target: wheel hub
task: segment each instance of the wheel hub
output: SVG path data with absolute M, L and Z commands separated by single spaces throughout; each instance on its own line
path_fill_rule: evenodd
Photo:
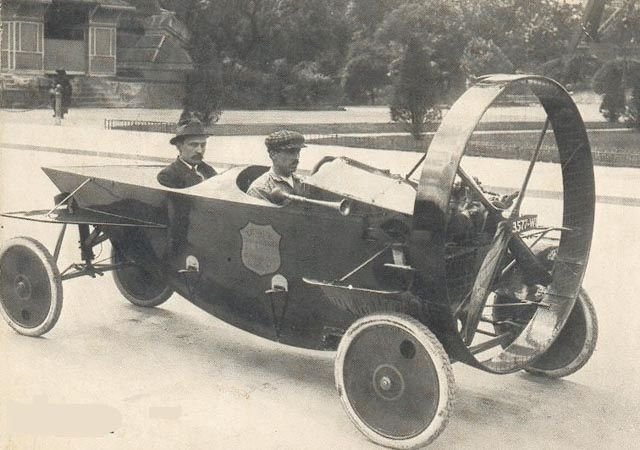
M 15 292 L 18 298 L 22 300 L 30 300 L 32 292 L 31 284 L 28 278 L 21 274 L 15 277 L 14 286 Z
M 398 369 L 391 365 L 387 364 L 384 364 L 377 367 L 374 372 L 372 381 L 374 389 L 377 395 L 388 401 L 393 401 L 402 396 L 405 390 L 405 383 L 404 378 Z

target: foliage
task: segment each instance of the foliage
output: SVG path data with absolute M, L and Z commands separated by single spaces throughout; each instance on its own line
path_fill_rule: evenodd
M 619 117 L 625 112 L 625 101 L 623 80 L 624 68 L 624 60 L 617 59 L 604 64 L 594 75 L 592 82 L 592 86 L 595 92 L 604 96 L 600 107 L 600 111 L 606 119 L 612 122 L 617 122 Z
M 634 60 L 626 60 L 625 82 L 625 86 L 630 89 L 630 95 L 626 102 L 625 115 L 625 119 L 626 123 L 637 128 L 640 128 L 640 61 Z
M 501 49 L 517 69 L 526 71 L 535 70 L 540 64 L 564 54 L 569 45 L 570 40 L 580 21 L 580 7 L 572 2 L 562 2 L 555 0 L 537 0 L 533 8 L 530 0 L 485 0 L 481 2 L 474 0 L 461 0 L 466 32 L 468 36 L 490 39 Z
M 417 40 L 431 53 L 433 59 L 446 71 L 457 71 L 459 67 L 459 60 L 467 40 L 465 30 L 465 25 L 461 19 L 462 13 L 457 3 L 449 0 L 428 0 L 423 2 L 407 3 L 402 5 L 387 14 L 376 34 L 376 38 L 380 43 L 388 45 L 396 57 L 400 57 L 410 41 Z
M 494 44 L 492 40 L 486 40 L 479 37 L 471 39 L 464 49 L 460 64 L 463 71 L 469 79 L 474 79 L 481 75 L 492 73 L 512 73 L 514 69 L 513 65 L 499 47 Z
M 192 35 L 192 41 L 189 49 L 198 71 L 209 70 L 209 74 L 196 76 L 201 80 L 209 80 L 213 85 L 196 92 L 221 91 L 225 94 L 224 104 L 261 106 L 333 101 L 341 90 L 350 101 L 374 101 L 376 93 L 387 89 L 399 72 L 393 68 L 400 63 L 411 40 L 416 39 L 447 76 L 449 83 L 441 83 L 440 88 L 451 91 L 439 93 L 452 98 L 460 92 L 467 72 L 510 71 L 508 61 L 517 69 L 526 71 L 539 68 L 545 61 L 562 56 L 579 18 L 579 7 L 572 3 L 553 0 L 538 0 L 533 9 L 529 0 L 325 0 L 159 0 L 163 7 L 176 11 L 177 17 L 186 24 Z M 209 98 L 218 110 L 220 98 L 217 94 Z M 485 54 L 475 56 L 476 50 Z
M 183 110 L 179 120 L 182 121 L 191 117 L 198 117 L 205 125 L 210 125 L 218 121 L 221 114 L 223 99 L 222 79 L 215 51 L 215 44 L 207 34 L 197 33 L 192 33 L 187 48 L 194 65 L 192 72 L 187 75 L 185 85 L 185 96 L 183 100 Z M 191 30 L 197 30 L 206 25 L 206 16 L 200 14 L 201 8 L 197 1 L 191 0 L 192 8 L 186 18 L 186 26 Z
M 183 110 L 180 119 L 180 121 L 190 117 L 197 117 L 204 125 L 210 125 L 217 122 L 220 118 L 223 99 L 222 77 L 219 68 L 211 64 L 205 65 L 197 66 L 195 70 L 188 74 L 186 78 L 185 89 L 185 96 L 183 100 Z
M 175 10 L 178 17 L 186 23 L 193 36 L 194 42 L 208 42 L 205 46 L 211 51 L 202 61 L 208 63 L 223 62 L 223 82 L 227 105 L 257 107 L 271 104 L 286 105 L 299 101 L 304 103 L 327 100 L 321 97 L 326 94 L 335 97 L 334 90 L 339 87 L 339 76 L 343 68 L 351 33 L 346 16 L 348 0 L 328 0 L 321 2 L 310 0 L 192 0 L 185 2 L 174 0 L 165 0 L 164 6 Z M 332 89 L 327 88 L 327 83 L 332 84 Z
M 601 65 L 601 62 L 594 56 L 582 54 L 576 54 L 569 57 L 563 57 L 555 58 L 541 65 L 539 72 L 546 76 L 568 85 L 571 84 L 583 83 L 588 80 L 590 80 Z
M 286 105 L 295 105 L 310 106 L 316 104 L 321 103 L 322 99 L 330 98 L 333 86 L 332 79 L 319 71 L 319 64 L 315 62 L 304 61 L 295 65 L 290 71 L 288 83 L 283 89 L 283 94 Z
M 428 55 L 417 38 L 409 41 L 399 66 L 398 73 L 394 83 L 394 92 L 392 104 L 390 110 L 392 120 L 404 122 L 409 125 L 409 130 L 416 140 L 422 139 L 423 124 L 428 120 L 436 118 L 434 110 L 438 96 L 438 90 L 441 77 L 439 68 L 434 61 L 429 60 Z
M 617 5 L 613 5 L 609 4 L 605 5 L 605 10 L 604 17 L 609 17 L 613 14 L 617 15 L 614 21 L 613 19 L 601 34 L 599 38 L 601 42 L 613 43 L 636 44 L 640 42 L 640 4 L 637 2 L 628 2 L 623 9 L 617 11 Z
M 351 0 L 348 5 L 347 16 L 350 21 L 353 30 L 365 37 L 370 37 L 375 33 L 386 14 L 408 1 L 405 0 Z
M 353 101 L 368 101 L 372 104 L 375 104 L 375 95 L 376 89 L 381 88 L 389 83 L 389 64 L 390 56 L 383 46 L 378 45 L 369 40 L 363 40 L 365 39 L 352 42 L 342 76 L 342 87 L 347 98 Z

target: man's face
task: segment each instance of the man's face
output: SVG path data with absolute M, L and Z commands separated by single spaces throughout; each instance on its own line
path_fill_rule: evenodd
M 270 158 L 272 159 L 274 172 L 278 175 L 285 177 L 290 177 L 296 170 L 299 162 L 300 150 L 298 147 L 298 149 L 284 150 L 270 152 Z
M 199 164 L 202 160 L 206 150 L 207 136 L 187 136 L 182 142 L 178 142 L 176 145 L 180 153 L 181 158 L 186 162 L 192 165 Z

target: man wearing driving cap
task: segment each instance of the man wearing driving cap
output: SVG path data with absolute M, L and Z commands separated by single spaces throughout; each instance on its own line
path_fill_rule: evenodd
M 157 178 L 158 182 L 166 187 L 177 188 L 185 188 L 198 184 L 204 180 L 216 175 L 216 171 L 210 166 L 203 162 L 203 157 L 206 150 L 206 143 L 209 135 L 200 121 L 194 118 L 178 124 L 175 136 L 169 142 L 178 148 L 179 154 L 176 160 L 171 164 L 158 173 Z
M 299 163 L 300 149 L 306 147 L 303 135 L 294 131 L 280 130 L 271 134 L 264 140 L 272 163 L 270 170 L 252 182 L 247 192 L 250 196 L 267 200 L 276 204 L 282 204 L 287 200 L 283 194 L 302 195 L 303 187 L 301 179 L 294 173 Z

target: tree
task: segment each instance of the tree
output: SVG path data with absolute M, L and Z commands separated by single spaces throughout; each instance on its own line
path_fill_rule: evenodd
M 465 29 L 469 37 L 479 37 L 487 40 L 491 39 L 505 54 L 517 69 L 528 71 L 537 69 L 540 64 L 563 55 L 573 34 L 580 22 L 580 6 L 571 2 L 562 2 L 555 0 L 537 0 L 533 8 L 531 0 L 484 0 L 480 3 L 476 0 L 459 0 Z
M 472 80 L 481 75 L 492 73 L 512 73 L 514 69 L 513 65 L 510 61 L 498 46 L 494 44 L 492 40 L 486 40 L 479 37 L 477 38 L 472 38 L 466 46 L 463 52 L 460 65 L 468 79 Z
M 462 19 L 462 13 L 457 3 L 449 0 L 426 0 L 422 2 L 406 3 L 391 11 L 386 15 L 376 35 L 377 42 L 389 46 L 390 51 L 395 52 L 398 57 L 403 53 L 410 41 L 416 40 L 431 51 L 433 59 L 447 72 L 459 71 L 459 60 L 465 45 L 468 40 Z
M 389 64 L 390 60 L 389 53 L 381 46 L 376 44 L 369 40 L 364 39 L 352 42 L 342 76 L 342 87 L 345 94 L 351 101 L 358 101 L 369 100 L 370 104 L 375 104 L 375 90 L 389 84 Z
M 176 8 L 177 13 L 198 41 L 207 42 L 222 68 L 227 100 L 235 106 L 248 107 L 262 107 L 273 103 L 286 104 L 291 98 L 315 99 L 319 102 L 328 100 L 315 94 L 321 91 L 334 98 L 336 89 L 316 89 L 314 95 L 296 95 L 317 81 L 309 84 L 309 70 L 300 70 L 296 73 L 282 74 L 283 67 L 293 71 L 299 63 L 311 64 L 316 75 L 325 79 L 329 79 L 333 88 L 339 88 L 339 79 L 350 39 L 350 30 L 346 16 L 348 0 L 328 0 L 320 2 L 313 0 L 192 0 L 183 3 L 177 0 L 164 0 L 167 7 Z
M 608 24 L 599 36 L 601 42 L 620 44 L 636 43 L 640 42 L 640 4 L 636 1 L 628 1 L 623 5 L 616 5 L 606 4 L 604 16 L 607 17 L 614 15 L 613 20 L 607 20 Z
M 429 113 L 433 111 L 438 95 L 438 86 L 441 78 L 439 68 L 434 61 L 429 60 L 428 55 L 419 40 L 416 38 L 409 41 L 399 66 L 398 74 L 395 80 L 393 99 L 390 110 L 392 120 L 404 122 L 409 125 L 409 129 L 414 138 L 419 140 L 423 138 L 422 134 L 425 121 L 429 118 Z
M 371 37 L 378 28 L 386 14 L 404 3 L 409 3 L 409 0 L 351 0 L 348 5 L 347 16 L 351 22 L 351 26 L 355 33 L 360 33 L 365 37 Z
M 218 62 L 216 47 L 208 33 L 204 32 L 208 25 L 207 16 L 203 13 L 209 3 L 191 0 L 191 6 L 183 20 L 191 33 L 187 49 L 193 62 L 194 68 L 187 76 L 185 80 L 185 95 L 183 99 L 183 110 L 179 120 L 183 121 L 193 117 L 197 118 L 206 125 L 211 125 L 219 120 L 223 101 L 223 93 L 222 78 Z
M 438 87 L 444 91 L 439 93 L 445 98 L 452 87 L 456 87 L 456 81 L 463 78 L 459 63 L 465 45 L 468 39 L 462 18 L 463 14 L 459 7 L 459 3 L 448 0 L 426 0 L 422 2 L 404 3 L 387 14 L 375 35 L 377 43 L 386 46 L 393 60 L 401 61 L 410 41 L 417 40 L 424 48 L 429 50 L 431 59 L 436 63 L 441 71 L 448 74 L 448 80 L 454 82 L 446 85 L 442 84 Z M 392 80 L 398 72 L 392 69 L 391 72 Z

